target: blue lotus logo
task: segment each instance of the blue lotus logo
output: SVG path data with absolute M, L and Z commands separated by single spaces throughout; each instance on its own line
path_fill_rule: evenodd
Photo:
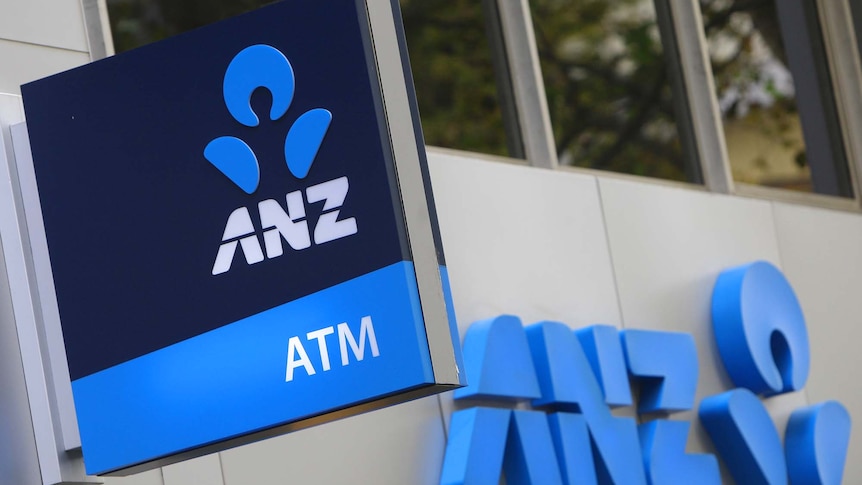
M 228 217 L 212 269 L 212 275 L 224 274 L 230 270 L 237 251 L 241 248 L 247 264 L 251 265 L 284 255 L 283 241 L 295 252 L 358 233 L 355 217 L 340 219 L 340 211 L 349 191 L 349 177 L 344 176 L 288 193 L 282 201 L 267 199 L 256 204 L 260 227 L 255 227 L 249 207 L 238 207 Z M 274 121 L 284 117 L 290 106 L 295 92 L 295 78 L 292 66 L 282 52 L 268 45 L 253 45 L 242 50 L 230 62 L 224 77 L 223 94 L 226 107 L 236 121 L 248 127 L 256 127 L 261 122 L 250 105 L 252 93 L 261 86 L 272 93 L 272 106 L 268 117 Z M 316 107 L 300 115 L 289 129 L 284 142 L 284 154 L 287 167 L 296 178 L 303 179 L 307 176 L 332 121 L 331 111 Z M 204 149 L 204 157 L 231 181 L 248 194 L 256 192 L 260 181 L 260 167 L 253 149 L 242 139 L 231 136 L 221 136 L 210 141 Z M 323 202 L 322 211 L 310 227 L 306 204 L 313 204 Z M 258 231 L 262 232 L 264 244 L 262 246 Z
M 284 116 L 290 107 L 295 91 L 295 78 L 292 66 L 283 53 L 274 47 L 259 44 L 245 48 L 234 57 L 226 70 L 223 87 L 223 94 L 226 107 L 236 121 L 248 127 L 256 127 L 261 122 L 250 106 L 251 94 L 260 87 L 268 89 L 272 95 L 272 106 L 268 117 L 274 121 Z M 290 172 L 301 180 L 307 176 L 332 120 L 331 112 L 322 108 L 315 108 L 304 113 L 293 123 L 286 136 L 284 144 L 285 161 Z M 204 157 L 235 184 L 248 194 L 254 193 L 259 185 L 260 171 L 258 160 L 252 148 L 242 139 L 231 136 L 222 136 L 210 141 L 204 150 Z

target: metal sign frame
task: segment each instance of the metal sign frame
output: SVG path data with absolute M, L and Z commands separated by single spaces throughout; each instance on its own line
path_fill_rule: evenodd
M 464 385 L 458 339 L 434 207 L 424 147 L 397 0 L 354 0 L 360 18 L 367 22 L 363 41 L 366 52 L 373 53 L 374 62 L 369 68 L 369 76 L 379 81 L 379 98 L 376 104 L 381 109 L 386 128 L 383 146 L 391 151 L 406 236 L 414 268 L 420 306 L 434 382 L 399 394 L 381 396 L 340 409 L 281 424 L 277 426 L 118 468 L 96 471 L 101 475 L 128 475 L 225 449 L 451 389 Z M 37 303 L 35 309 L 43 354 L 30 367 L 44 366 L 48 390 L 55 404 L 55 436 L 64 450 L 74 450 L 81 446 L 74 406 L 70 373 L 67 364 L 60 313 L 37 183 L 36 168 L 31 154 L 26 126 L 18 125 L 13 132 L 16 149 L 14 164 L 9 165 L 20 209 L 18 214 L 27 230 L 21 237 L 29 243 L 29 274 Z M 88 447 L 84 444 L 85 461 Z

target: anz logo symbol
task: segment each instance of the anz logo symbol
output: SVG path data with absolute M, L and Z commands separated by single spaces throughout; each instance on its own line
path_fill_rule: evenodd
M 263 232 L 263 249 L 247 207 L 236 208 L 228 217 L 211 275 L 218 275 L 229 271 L 238 247 L 242 249 L 246 263 L 250 265 L 281 256 L 284 252 L 282 238 L 294 250 L 301 250 L 355 234 L 359 231 L 354 217 L 339 220 L 339 211 L 349 191 L 349 180 L 345 176 L 285 194 L 285 205 L 275 199 L 268 199 L 258 202 L 257 207 Z M 268 45 L 254 45 L 244 49 L 233 58 L 226 71 L 223 86 L 224 101 L 229 112 L 236 121 L 248 127 L 257 127 L 260 122 L 250 104 L 252 93 L 259 88 L 267 88 L 272 96 L 272 105 L 269 116 L 274 122 L 285 115 L 292 101 L 295 89 L 295 78 L 292 66 L 282 52 Z M 289 129 L 284 142 L 284 154 L 287 167 L 293 176 L 301 180 L 307 176 L 332 120 L 331 112 L 322 108 L 314 108 L 300 115 Z M 260 169 L 256 155 L 250 146 L 239 137 L 221 136 L 209 142 L 204 151 L 204 157 L 239 188 L 251 196 L 257 189 L 260 179 Z M 314 227 L 310 230 L 306 215 L 306 204 L 324 202 L 323 211 Z

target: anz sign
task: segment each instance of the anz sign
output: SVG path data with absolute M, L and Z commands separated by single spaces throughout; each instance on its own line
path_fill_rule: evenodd
M 22 86 L 39 198 L 26 212 L 40 214 L 43 222 L 55 299 L 45 313 L 59 314 L 87 473 L 124 475 L 367 410 L 461 386 L 460 354 L 419 125 L 403 44 L 397 1 L 334 0 L 281 2 L 235 18 Z
M 793 289 L 780 271 L 769 263 L 757 262 L 723 271 L 716 282 L 712 298 L 712 320 L 716 346 L 729 378 L 739 388 L 695 402 L 699 357 L 691 334 L 625 329 L 601 325 L 575 330 L 560 322 L 540 322 L 524 327 L 516 316 L 503 316 L 474 323 L 466 333 L 463 346 L 470 386 L 455 391 L 454 398 L 470 406 L 453 413 L 440 485 L 497 485 L 503 472 L 509 485 L 601 484 L 630 485 L 722 484 L 718 458 L 711 454 L 685 453 L 691 422 L 672 418 L 675 413 L 694 410 L 733 479 L 738 484 L 787 485 L 840 485 L 850 437 L 851 419 L 844 406 L 833 400 L 798 409 L 791 414 L 782 440 L 760 397 L 799 391 L 806 385 L 810 362 L 808 337 L 803 314 Z M 641 419 L 612 415 L 612 407 L 633 405 L 630 381 L 639 391 L 636 410 Z
M 308 249 L 313 244 L 318 245 L 355 234 L 358 230 L 355 218 L 338 218 L 349 190 L 349 179 L 344 176 L 300 190 L 288 193 L 285 197 L 286 209 L 277 199 L 267 199 L 258 203 L 259 217 L 266 249 L 266 259 L 283 256 L 282 237 L 294 251 Z M 226 71 L 223 88 L 225 105 L 233 118 L 242 125 L 255 128 L 260 122 L 250 104 L 253 92 L 265 87 L 272 96 L 271 121 L 276 121 L 285 115 L 293 99 L 295 86 L 294 71 L 288 59 L 276 48 L 266 45 L 254 45 L 244 49 L 233 58 Z M 306 178 L 332 121 L 332 112 L 322 108 L 313 108 L 300 115 L 288 129 L 284 142 L 284 159 L 288 170 L 298 181 Z M 205 158 L 239 188 L 248 194 L 255 193 L 260 181 L 260 167 L 254 151 L 242 139 L 231 136 L 221 136 L 209 142 L 204 150 Z M 232 211 L 227 220 L 219 249 L 212 270 L 214 276 L 230 270 L 238 245 L 242 248 L 247 265 L 264 261 L 264 254 L 247 206 Z M 315 226 L 309 230 L 305 200 L 309 204 L 324 203 Z

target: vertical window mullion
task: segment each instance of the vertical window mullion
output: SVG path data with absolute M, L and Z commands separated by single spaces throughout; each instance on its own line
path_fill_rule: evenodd
M 496 83 L 502 119 L 506 133 L 507 146 L 510 157 L 529 160 L 526 153 L 522 130 L 515 98 L 511 72 L 498 6 L 498 0 L 482 0 L 482 6 L 489 43 L 491 59 Z
M 96 61 L 115 54 L 108 17 L 107 6 L 105 0 L 82 0 L 83 17 L 91 61 Z
M 825 51 L 827 55 L 834 88 L 838 119 L 843 127 L 842 134 L 852 182 L 858 205 L 861 198 L 858 191 L 862 185 L 862 138 L 853 135 L 862 132 L 862 56 L 862 5 L 851 7 L 851 0 L 837 0 L 820 3 L 820 14 Z
M 526 158 L 531 165 L 547 168 L 555 168 L 559 165 L 556 151 L 536 44 L 528 0 L 498 0 L 497 3 L 510 70 L 514 97 Z
M 501 45 L 499 23 L 489 5 L 493 0 L 399 0 L 423 130 L 426 144 L 433 146 L 519 158 L 524 156 L 518 128 L 518 120 L 511 101 L 511 90 L 507 85 L 507 67 Z
M 781 0 L 776 3 L 778 18 L 789 66 L 794 78 L 797 93 L 796 100 L 800 112 L 813 186 L 816 193 L 839 196 L 853 196 L 852 191 L 836 112 L 826 58 L 820 53 L 825 53 L 815 0 Z
M 702 17 L 698 0 L 668 0 L 679 59 L 685 87 L 685 97 L 704 184 L 710 191 L 720 193 L 734 193 L 734 186 L 727 151 L 724 133 L 709 56 Z
M 834 27 L 821 22 L 820 8 L 827 4 L 831 8 L 840 1 L 798 0 L 700 0 L 709 62 L 716 90 L 726 144 L 727 157 L 739 190 L 749 193 L 772 194 L 779 198 L 782 190 L 846 198 L 854 197 L 854 186 L 848 162 L 841 116 L 842 107 L 836 105 L 837 85 L 833 83 L 834 67 L 829 63 L 824 32 Z
M 673 14 L 668 0 L 654 0 L 657 22 L 662 40 L 663 51 L 675 102 L 673 103 L 677 125 L 677 130 L 680 137 L 685 166 L 686 177 L 689 182 L 700 184 L 704 184 L 704 178 L 700 160 L 700 155 L 696 147 L 696 139 L 692 116 L 692 111 L 689 104 L 682 62 L 679 51 L 678 37 L 674 27 Z
M 862 55 L 862 5 L 856 4 L 852 9 L 850 13 L 852 15 L 855 32 L 855 36 L 857 43 L 858 52 Z
M 675 45 L 664 45 L 675 41 L 667 0 L 603 0 L 588 2 L 574 2 L 566 0 L 530 0 L 528 4 L 535 31 L 535 40 L 559 164 L 692 183 L 701 183 L 703 179 L 698 161 L 699 153 L 693 147 L 694 133 L 685 103 L 679 105 L 685 89 Z

